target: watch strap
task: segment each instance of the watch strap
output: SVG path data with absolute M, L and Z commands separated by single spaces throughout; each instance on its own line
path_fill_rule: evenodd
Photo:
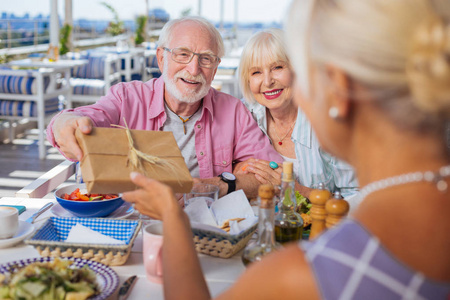
M 232 181 L 227 180 L 228 188 L 227 194 L 231 194 L 230 193 L 235 191 L 236 189 L 236 181 L 234 180 L 230 180 Z
M 222 181 L 226 183 L 227 183 L 228 187 L 227 194 L 228 194 L 235 191 L 236 189 L 236 181 L 234 180 L 229 180 L 225 178 L 221 173 L 218 177 L 221 178 Z

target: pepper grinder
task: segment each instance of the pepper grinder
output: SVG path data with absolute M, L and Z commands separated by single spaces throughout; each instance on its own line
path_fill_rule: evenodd
M 310 211 L 310 215 L 312 219 L 311 225 L 311 229 L 309 238 L 312 239 L 318 235 L 326 228 L 325 221 L 327 214 L 325 207 L 326 202 L 330 199 L 331 193 L 325 189 L 324 183 L 320 183 L 318 189 L 311 191 L 309 199 L 312 205 Z
M 336 191 L 333 197 L 327 201 L 325 205 L 325 209 L 327 213 L 326 222 L 326 227 L 327 229 L 332 227 L 339 223 L 341 220 L 347 216 L 349 209 L 349 204 L 341 195 L 339 191 Z

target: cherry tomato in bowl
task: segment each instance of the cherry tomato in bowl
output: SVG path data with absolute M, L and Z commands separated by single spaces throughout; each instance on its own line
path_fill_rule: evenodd
M 85 184 L 74 184 L 57 189 L 54 194 L 59 204 L 65 209 L 77 217 L 104 217 L 109 215 L 121 206 L 124 202 L 120 195 L 114 194 L 88 194 Z

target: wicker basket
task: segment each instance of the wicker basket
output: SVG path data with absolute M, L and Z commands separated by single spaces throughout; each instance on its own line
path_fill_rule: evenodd
M 237 235 L 233 235 L 222 233 L 215 232 L 202 229 L 191 228 L 194 234 L 194 239 L 195 247 L 197 252 L 217 257 L 228 258 L 232 256 L 238 252 L 245 247 L 245 246 L 251 238 L 257 227 L 257 223 L 251 227 L 241 233 Z
M 34 246 L 41 256 L 48 257 L 73 257 L 86 259 L 102 263 L 106 265 L 115 266 L 124 264 L 127 260 L 131 252 L 134 241 L 137 236 L 142 225 L 141 221 L 114 219 L 92 218 L 72 218 L 50 217 L 44 225 L 31 237 L 25 240 L 25 243 Z M 70 229 L 78 223 L 104 234 L 120 240 L 125 241 L 126 244 L 122 245 L 96 244 L 68 243 L 64 242 L 67 237 Z

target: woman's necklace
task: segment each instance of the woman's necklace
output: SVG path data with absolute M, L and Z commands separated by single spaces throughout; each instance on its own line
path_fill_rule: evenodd
M 448 190 L 448 183 L 443 179 L 450 176 L 450 165 L 439 168 L 438 172 L 429 171 L 421 172 L 413 172 L 391 177 L 377 181 L 371 183 L 362 188 L 359 194 L 359 200 L 362 200 L 372 193 L 395 186 L 424 181 L 436 184 L 436 188 L 440 191 L 444 193 Z
M 278 139 L 278 144 L 281 146 L 283 143 L 283 141 L 288 135 L 292 129 L 296 122 L 296 120 L 294 121 L 286 133 L 282 138 L 280 138 L 277 132 L 277 127 L 275 122 L 273 116 L 271 116 L 274 126 L 275 126 L 274 129 L 275 134 Z
M 185 119 L 179 115 L 175 113 L 168 103 L 164 100 L 166 104 L 170 111 L 174 113 L 182 122 L 183 127 L 185 136 L 187 132 L 186 129 L 185 123 L 189 121 L 199 110 L 202 106 L 202 102 L 200 104 L 196 111 L 190 116 L 189 117 Z M 204 100 L 200 100 L 202 101 Z

